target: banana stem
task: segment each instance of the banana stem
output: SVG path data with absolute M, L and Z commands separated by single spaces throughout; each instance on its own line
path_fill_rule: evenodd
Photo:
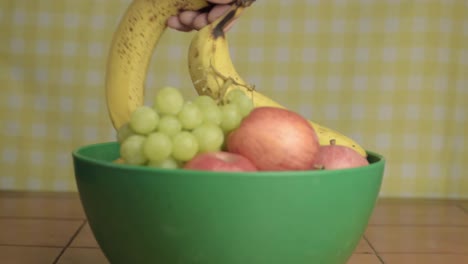
M 236 3 L 237 6 L 248 7 L 256 1 L 257 0 L 237 0 Z
M 233 21 L 239 17 L 246 7 L 248 7 L 256 1 L 257 0 L 237 0 L 231 7 L 229 11 L 222 17 L 221 16 L 221 21 L 219 21 L 213 29 L 212 33 L 215 39 L 219 37 L 224 37 L 225 35 L 225 30 Z

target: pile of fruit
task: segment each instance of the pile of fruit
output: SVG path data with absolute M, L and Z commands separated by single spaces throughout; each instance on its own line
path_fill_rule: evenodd
M 106 99 L 109 115 L 113 125 L 117 129 L 120 146 L 120 163 L 165 168 L 178 168 L 221 171 L 281 171 L 349 168 L 368 164 L 366 151 L 352 139 L 331 129 L 306 119 L 264 95 L 242 78 L 236 70 L 231 58 L 225 29 L 256 0 L 233 1 L 227 12 L 194 34 L 188 49 L 188 69 L 192 83 L 198 95 L 193 101 L 185 100 L 177 88 L 167 87 L 159 90 L 152 106 L 144 106 L 144 84 L 151 56 L 166 27 L 167 20 L 182 9 L 195 11 L 209 6 L 205 0 L 160 0 L 144 1 L 136 0 L 131 2 L 114 35 L 107 64 L 106 85 Z
M 368 165 L 367 160 L 352 148 L 333 144 L 321 146 L 315 131 L 308 121 L 296 112 L 275 107 L 254 107 L 252 99 L 245 93 L 238 89 L 231 90 L 219 103 L 207 95 L 196 96 L 193 100 L 186 100 L 178 89 L 168 86 L 158 90 L 153 106 L 141 106 L 132 112 L 129 122 L 123 125 L 118 131 L 117 136 L 120 143 L 120 163 L 172 169 L 179 168 L 198 170 L 225 171 L 269 171 L 331 169 L 347 168 Z

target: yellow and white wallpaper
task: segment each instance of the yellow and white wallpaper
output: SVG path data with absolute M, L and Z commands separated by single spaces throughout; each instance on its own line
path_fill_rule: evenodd
M 284 1 L 258 0 L 238 21 L 229 34 L 232 55 L 240 73 L 261 91 L 307 117 L 350 136 L 369 149 L 383 154 L 388 161 L 381 196 L 443 197 L 468 198 L 468 0 L 298 0 Z M 120 18 L 130 1 L 68 0 L 2 0 L 0 4 L 0 189 L 62 191 L 76 191 L 72 168 L 71 151 L 78 146 L 114 139 L 114 132 L 107 115 L 104 97 L 104 79 L 106 58 L 112 35 Z M 191 34 L 168 30 L 155 51 L 148 77 L 147 96 L 149 101 L 156 89 L 167 84 L 180 87 L 186 96 L 194 96 L 187 70 L 186 54 Z

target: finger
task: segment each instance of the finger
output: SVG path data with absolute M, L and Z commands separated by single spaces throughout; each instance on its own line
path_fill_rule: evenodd
M 179 17 L 175 16 L 171 16 L 167 21 L 167 26 L 170 28 L 181 31 L 186 32 L 188 32 L 192 30 L 192 28 L 183 24 L 180 22 Z
M 237 19 L 235 19 L 231 21 L 227 24 L 225 26 L 223 29 L 224 32 L 228 32 L 235 23 Z
M 201 13 L 194 11 L 184 11 L 179 14 L 179 19 L 180 23 L 188 27 L 190 27 L 193 25 L 194 19 Z
M 197 30 L 199 30 L 205 26 L 209 23 L 208 20 L 208 14 L 206 13 L 201 13 L 195 18 L 192 24 L 192 27 Z
M 211 23 L 224 14 L 230 7 L 230 5 L 218 5 L 214 7 L 213 8 L 208 14 L 208 22 Z
M 208 2 L 215 4 L 229 4 L 233 2 L 233 0 L 208 0 Z

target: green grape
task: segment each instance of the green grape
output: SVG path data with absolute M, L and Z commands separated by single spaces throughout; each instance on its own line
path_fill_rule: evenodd
M 194 134 L 197 139 L 199 146 L 199 152 L 204 152 L 217 151 L 221 150 L 221 147 L 224 141 L 224 135 L 223 131 L 220 127 L 215 124 L 209 123 L 205 123 L 194 129 L 192 133 Z
M 245 93 L 238 89 L 237 89 L 228 93 L 227 98 L 229 103 L 233 103 L 237 105 L 241 114 L 242 118 L 246 116 L 251 112 L 254 107 L 253 100 Z
M 245 95 L 244 96 L 236 98 L 237 99 L 234 103 L 236 104 L 239 109 L 240 112 L 243 118 L 250 114 L 251 111 L 253 110 L 254 106 L 252 99 L 251 99 Z
M 201 96 L 197 96 L 194 100 L 195 105 L 196 104 L 202 109 L 206 106 L 217 106 L 216 102 L 215 101 L 212 97 L 205 95 L 199 95 Z
M 141 135 L 134 134 L 130 136 L 123 141 L 120 146 L 120 157 L 124 160 L 126 164 L 138 165 L 142 165 L 146 163 L 147 159 L 143 151 L 143 145 L 145 141 L 146 137 Z
M 167 158 L 171 155 L 172 151 L 172 142 L 169 136 L 163 133 L 159 132 L 154 132 L 149 134 L 146 139 L 143 146 L 143 151 L 149 161 L 161 161 Z
M 120 144 L 121 143 L 127 138 L 135 133 L 130 127 L 129 123 L 127 123 L 123 125 L 117 130 L 117 140 Z
M 184 104 L 184 100 L 183 96 L 177 88 L 166 86 L 159 90 L 155 98 L 154 107 L 160 114 L 171 114 L 176 115 L 182 108 Z
M 181 110 L 178 114 L 177 116 L 179 120 L 181 123 L 183 129 L 189 130 L 193 129 L 203 123 L 203 114 L 199 107 L 195 104 L 193 102 L 187 101 L 183 106 Z
M 237 98 L 240 97 L 246 96 L 246 94 L 239 89 L 237 88 L 228 92 L 224 100 L 226 104 L 232 103 L 232 102 L 236 101 Z
M 179 120 L 176 116 L 170 115 L 165 115 L 163 116 L 162 116 L 159 122 L 158 129 L 158 131 L 163 133 L 169 136 L 172 136 L 182 130 L 182 126 Z
M 168 169 L 175 169 L 179 168 L 179 164 L 178 163 L 174 158 L 170 157 L 160 161 L 149 161 L 148 166 L 151 167 L 161 168 Z
M 137 133 L 142 134 L 147 134 L 151 132 L 156 129 L 159 121 L 159 116 L 157 112 L 153 108 L 146 106 L 140 106 L 131 114 L 130 121 L 130 125 L 131 129 Z
M 195 98 L 194 103 L 199 107 L 203 114 L 204 120 L 204 122 L 211 122 L 219 125 L 221 122 L 222 117 L 221 112 L 218 105 L 217 105 L 215 101 L 212 97 L 206 95 L 202 95 Z
M 182 162 L 191 160 L 198 152 L 199 145 L 195 136 L 191 133 L 187 131 L 181 131 L 172 137 L 173 150 L 172 153 L 173 158 L 177 160 Z
M 222 117 L 222 121 L 220 125 L 220 126 L 225 133 L 229 132 L 235 129 L 240 125 L 242 118 L 242 116 L 236 104 L 226 104 L 221 107 Z
M 203 118 L 204 122 L 209 122 L 218 125 L 220 125 L 222 120 L 222 113 L 220 107 L 217 105 L 205 105 L 201 110 L 203 114 Z

